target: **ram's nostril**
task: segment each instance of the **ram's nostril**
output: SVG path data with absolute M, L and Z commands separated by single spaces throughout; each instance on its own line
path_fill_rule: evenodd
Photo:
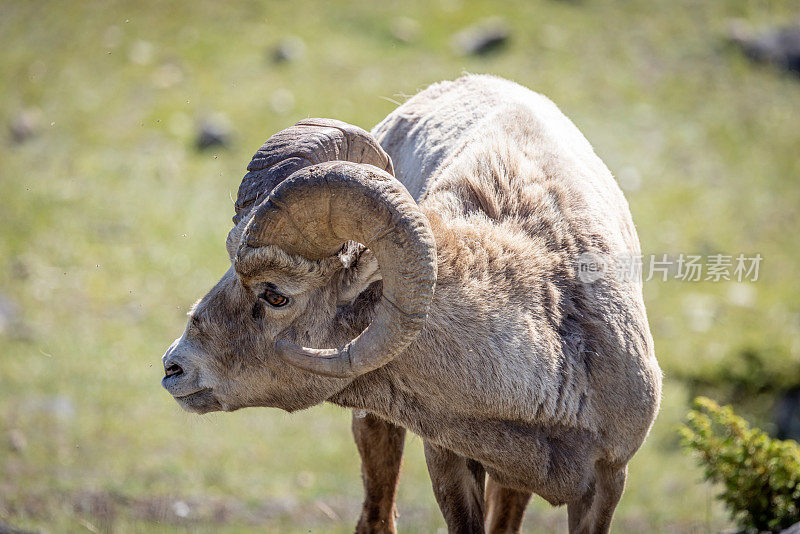
M 181 375 L 183 373 L 183 369 L 178 365 L 177 364 L 173 364 L 165 368 L 165 376 L 168 377 Z

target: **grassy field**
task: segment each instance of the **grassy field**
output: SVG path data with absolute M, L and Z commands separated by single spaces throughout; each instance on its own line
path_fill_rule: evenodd
M 2 2 L 0 15 L 0 120 L 7 125 L 25 108 L 38 120 L 37 134 L 22 144 L 0 131 L 0 303 L 11 310 L 0 323 L 0 524 L 50 532 L 252 532 L 350 532 L 355 524 L 362 494 L 356 450 L 349 436 L 349 412 L 328 406 L 290 415 L 264 409 L 197 417 L 182 412 L 160 385 L 162 352 L 183 329 L 187 309 L 228 268 L 224 245 L 239 181 L 253 152 L 271 134 L 307 116 L 329 116 L 370 128 L 407 96 L 437 80 L 457 78 L 462 72 L 488 72 L 511 78 L 551 97 L 580 127 L 625 187 L 646 254 L 760 254 L 765 258 L 756 284 L 648 281 L 645 290 L 657 351 L 666 375 L 663 410 L 648 441 L 631 463 L 629 482 L 614 524 L 617 532 L 717 532 L 730 526 L 692 459 L 680 452 L 676 428 L 688 408 L 689 390 L 675 375 L 713 366 L 747 346 L 776 352 L 778 368 L 796 373 L 800 365 L 800 254 L 797 243 L 800 167 L 800 82 L 767 67 L 754 67 L 723 43 L 728 20 L 740 17 L 759 27 L 796 17 L 791 1 L 471 2 L 432 0 L 404 3 L 296 2 L 190 3 Z M 430 489 L 419 438 L 409 437 L 399 502 L 402 532 L 432 532 L 444 527 Z M 453 33 L 491 14 L 503 16 L 513 33 L 506 49 L 487 57 L 461 57 L 450 47 Z M 217 112 L 226 115 L 234 133 L 228 149 L 195 150 L 195 125 Z M 533 502 L 525 522 L 527 532 L 565 530 L 566 510 Z M 290 34 L 303 39 L 306 53 L 295 61 L 277 65 L 270 60 L 274 45 Z M 407 44 L 391 35 L 401 16 L 418 21 L 419 36 Z

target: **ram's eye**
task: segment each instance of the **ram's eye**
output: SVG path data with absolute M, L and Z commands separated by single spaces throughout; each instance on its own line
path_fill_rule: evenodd
M 269 304 L 274 307 L 281 307 L 287 304 L 289 300 L 288 298 L 270 289 L 266 289 L 259 297 L 264 300 Z

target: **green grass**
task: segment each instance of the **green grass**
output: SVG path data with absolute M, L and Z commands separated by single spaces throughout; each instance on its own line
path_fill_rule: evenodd
M 356 520 L 361 492 L 357 454 L 349 436 L 349 413 L 329 406 L 289 416 L 265 409 L 198 417 L 183 413 L 159 386 L 161 353 L 183 328 L 187 308 L 226 270 L 225 242 L 238 183 L 252 154 L 269 135 L 306 116 L 329 116 L 370 128 L 407 96 L 435 81 L 455 78 L 463 72 L 495 72 L 548 95 L 577 123 L 615 174 L 640 185 L 627 191 L 645 253 L 762 253 L 761 280 L 748 286 L 749 303 L 741 304 L 736 283 L 647 282 L 645 291 L 659 358 L 666 372 L 664 408 L 647 443 L 631 463 L 629 482 L 614 524 L 619 532 L 714 532 L 728 527 L 726 516 L 690 458 L 680 453 L 676 428 L 688 407 L 689 389 L 673 376 L 714 369 L 746 347 L 770 349 L 780 370 L 800 366 L 800 253 L 797 248 L 800 165 L 797 117 L 800 83 L 767 67 L 754 67 L 723 45 L 727 19 L 740 16 L 759 26 L 793 18 L 792 2 L 489 2 L 429 1 L 387 5 L 297 2 L 222 4 L 4 2 L 0 8 L 0 122 L 8 124 L 22 107 L 40 109 L 39 135 L 19 146 L 0 136 L 0 296 L 17 304 L 20 322 L 0 334 L 0 523 L 58 532 L 104 531 L 295 532 L 350 532 Z M 403 532 L 427 532 L 443 527 L 426 475 L 419 438 L 409 438 L 399 502 Z M 449 46 L 453 32 L 494 13 L 504 17 L 514 32 L 507 50 L 486 58 L 459 58 Z M 199 153 L 193 149 L 194 124 L 215 111 L 226 114 L 235 129 L 230 148 Z M 528 512 L 526 527 L 531 533 L 564 529 L 566 512 L 536 501 Z M 295 63 L 275 65 L 269 61 L 270 48 L 287 34 L 303 37 L 307 54 Z M 390 27 L 396 16 L 414 17 L 422 29 L 419 40 L 405 45 L 392 39 Z M 705 330 L 694 317 L 699 302 L 713 318 Z M 289 110 L 272 104 L 288 90 L 295 101 Z M 184 519 L 175 514 L 177 500 L 190 507 Z

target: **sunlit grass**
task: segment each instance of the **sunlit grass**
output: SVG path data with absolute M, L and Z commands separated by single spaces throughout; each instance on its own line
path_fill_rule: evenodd
M 675 429 L 686 410 L 689 392 L 671 376 L 718 360 L 747 344 L 775 346 L 791 365 L 800 360 L 800 288 L 796 245 L 800 132 L 796 125 L 800 82 L 767 68 L 754 68 L 722 44 L 728 17 L 745 17 L 760 25 L 792 17 L 791 2 L 510 2 L 427 1 L 392 5 L 300 2 L 255 4 L 80 3 L 6 2 L 0 9 L 0 119 L 8 124 L 23 107 L 39 109 L 39 134 L 20 146 L 0 138 L 0 296 L 18 305 L 18 322 L 0 335 L 0 522 L 61 532 L 91 530 L 244 532 L 259 527 L 284 532 L 352 532 L 362 496 L 357 453 L 349 435 L 349 413 L 327 406 L 290 416 L 266 409 L 198 417 L 183 413 L 159 386 L 161 353 L 183 327 L 185 310 L 227 269 L 224 245 L 239 181 L 250 156 L 270 134 L 307 116 L 330 116 L 369 128 L 420 87 L 467 72 L 490 72 L 513 79 L 550 96 L 574 120 L 625 185 L 645 253 L 760 253 L 765 257 L 761 280 L 751 286 L 749 305 L 731 297 L 732 283 L 647 282 L 646 296 L 658 354 L 666 373 L 664 408 L 650 438 L 631 464 L 629 483 L 615 522 L 617 531 L 712 532 L 726 527 L 725 515 L 690 459 L 680 452 Z M 401 530 L 427 533 L 443 526 L 430 489 L 419 438 L 409 437 L 400 495 Z M 460 58 L 449 48 L 452 33 L 493 13 L 504 16 L 513 33 L 507 49 L 487 58 Z M 202 152 L 194 150 L 194 126 L 206 115 L 223 112 L 234 126 L 231 146 Z M 533 533 L 564 527 L 565 510 L 533 503 L 526 526 Z M 271 64 L 271 47 L 286 34 L 303 38 L 307 53 L 293 64 Z M 391 38 L 391 20 L 399 15 L 416 18 L 422 29 L 419 40 L 404 45 Z M 712 327 L 699 332 L 689 309 L 699 301 L 710 308 Z

